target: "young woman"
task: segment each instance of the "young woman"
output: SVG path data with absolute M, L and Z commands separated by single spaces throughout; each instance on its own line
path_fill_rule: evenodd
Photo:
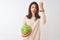
M 40 2 L 38 7 L 38 4 L 36 2 L 32 2 L 29 6 L 28 15 L 25 16 L 23 22 L 23 24 L 27 24 L 31 26 L 32 30 L 31 34 L 29 36 L 25 37 L 23 37 L 23 40 L 40 40 L 40 25 L 41 23 L 45 24 L 46 23 L 46 19 L 43 6 L 43 2 Z M 40 12 L 40 13 L 39 14 L 39 12 Z

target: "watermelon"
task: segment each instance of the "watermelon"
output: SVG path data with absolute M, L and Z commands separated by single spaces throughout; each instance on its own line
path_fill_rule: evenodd
M 21 29 L 21 33 L 25 35 L 30 34 L 32 30 L 30 26 L 25 24 L 26 25 L 23 25 Z

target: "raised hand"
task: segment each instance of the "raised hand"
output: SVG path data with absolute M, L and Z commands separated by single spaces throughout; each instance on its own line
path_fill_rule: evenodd
M 40 12 L 44 12 L 43 2 L 39 2 L 39 4 Z

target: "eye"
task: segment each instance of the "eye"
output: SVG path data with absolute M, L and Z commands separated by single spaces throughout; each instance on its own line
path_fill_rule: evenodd
M 31 7 L 34 8 L 36 7 Z

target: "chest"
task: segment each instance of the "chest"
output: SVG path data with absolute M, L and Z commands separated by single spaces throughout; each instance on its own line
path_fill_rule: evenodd
M 27 25 L 28 25 L 32 26 L 35 22 L 35 18 L 30 18 L 32 19 L 26 19 L 26 21 Z

